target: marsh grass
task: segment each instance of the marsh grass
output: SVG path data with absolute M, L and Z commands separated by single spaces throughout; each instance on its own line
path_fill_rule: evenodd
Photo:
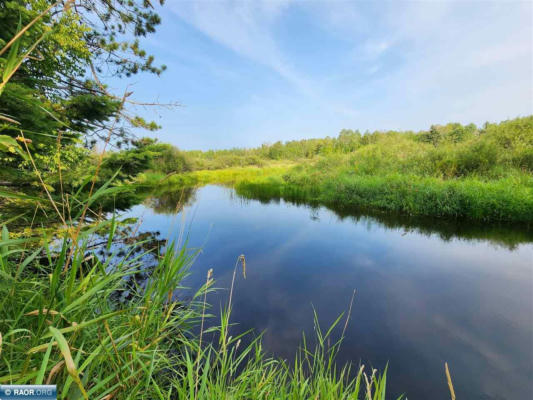
M 264 178 L 272 176 L 278 176 L 284 173 L 295 164 L 289 163 L 261 168 L 255 167 L 236 167 L 217 170 L 205 170 L 195 171 L 179 174 L 175 174 L 165 175 L 161 173 L 153 172 L 146 172 L 139 175 L 134 183 L 140 186 L 154 187 L 160 190 L 167 188 L 186 187 L 193 187 L 212 183 L 221 184 L 236 184 L 240 182 Z
M 212 291 L 213 273 L 208 274 L 205 284 L 185 302 L 183 293 L 189 291 L 180 284 L 188 274 L 196 254 L 169 242 L 161 253 L 156 248 L 158 262 L 150 272 L 148 280 L 141 285 L 133 277 L 143 269 L 142 260 L 147 251 L 136 254 L 135 249 L 142 244 L 130 244 L 120 257 L 117 252 L 103 262 L 90 250 L 98 226 L 82 230 L 68 269 L 64 268 L 72 243 L 68 237 L 53 246 L 49 242 L 37 248 L 25 247 L 26 239 L 12 239 L 4 226 L 0 243 L 0 308 L 3 312 L 0 322 L 0 384 L 57 383 L 60 399 L 114 398 L 121 399 L 137 398 L 242 399 L 294 398 L 385 399 L 386 371 L 380 376 L 374 370 L 367 374 L 363 367 L 337 366 L 334 359 L 343 341 L 331 338 L 333 328 L 341 321 L 342 315 L 325 331 L 321 329 L 315 316 L 317 343 L 315 349 L 308 349 L 305 338 L 292 363 L 267 356 L 262 347 L 260 335 L 243 346 L 246 333 L 232 336 L 230 332 L 233 288 L 239 267 L 245 273 L 243 256 L 238 257 L 228 301 L 223 308 L 219 322 L 214 324 L 208 310 L 208 294 Z M 127 302 L 117 301 L 119 293 L 130 292 Z M 205 341 L 206 334 L 213 334 L 219 340 Z M 200 334 L 193 333 L 199 326 Z
M 392 174 L 382 176 L 370 175 L 358 175 L 346 170 L 342 170 L 326 173 L 315 167 L 311 167 L 303 172 L 293 169 L 282 175 L 265 177 L 239 181 L 236 185 L 237 192 L 245 196 L 262 198 L 277 197 L 295 201 L 339 207 L 356 207 L 397 212 L 409 215 L 461 218 L 482 221 L 503 221 L 533 223 L 533 187 L 529 176 L 510 177 L 487 181 L 475 178 L 445 179 L 412 175 Z
M 311 203 L 399 212 L 403 214 L 467 219 L 481 221 L 504 221 L 531 224 L 533 219 L 533 115 L 493 124 L 486 123 L 481 129 L 471 125 L 464 127 L 458 124 L 431 127 L 429 132 L 375 132 L 362 135 L 356 132 L 341 132 L 338 138 L 313 139 L 266 145 L 253 149 L 237 149 L 187 153 L 198 170 L 170 177 L 162 182 L 166 185 L 196 186 L 211 183 L 235 185 L 238 191 L 255 195 L 260 198 L 281 197 L 294 201 L 305 201 Z M 144 174 L 139 181 L 148 184 L 157 182 L 156 175 Z M 251 159 L 258 159 L 257 167 L 230 167 L 234 165 L 248 165 Z
M 294 202 L 337 207 L 357 207 L 361 209 L 390 211 L 408 215 L 466 219 L 479 221 L 533 223 L 533 179 L 530 173 L 522 171 L 513 171 L 498 177 L 491 177 L 474 175 L 461 177 L 449 178 L 405 172 L 393 169 L 389 171 L 366 171 L 368 161 L 361 161 L 356 169 L 349 156 L 338 156 L 300 164 L 289 163 L 261 168 L 255 167 L 239 167 L 216 170 L 205 170 L 167 176 L 148 172 L 140 175 L 137 181 L 138 185 L 151 187 L 157 191 L 174 190 L 181 187 L 195 187 L 207 184 L 220 184 L 234 186 L 239 194 L 262 200 L 281 198 Z

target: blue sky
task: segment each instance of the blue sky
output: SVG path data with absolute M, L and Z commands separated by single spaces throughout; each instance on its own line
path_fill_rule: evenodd
M 170 110 L 138 110 L 142 114 L 159 122 L 164 128 L 155 135 L 184 149 L 201 149 L 257 146 L 264 143 L 314 137 L 336 136 L 342 128 L 365 130 L 392 129 L 424 129 L 435 123 L 496 121 L 533 113 L 533 3 L 508 1 L 398 2 L 374 2 L 271 0 L 237 1 L 187 1 L 167 0 L 166 5 L 159 9 L 163 22 L 156 33 L 145 41 L 146 49 L 169 68 L 160 77 L 138 76 L 130 81 L 136 98 L 148 101 L 179 102 L 183 106 Z M 127 83 L 121 80 L 114 85 L 119 91 Z

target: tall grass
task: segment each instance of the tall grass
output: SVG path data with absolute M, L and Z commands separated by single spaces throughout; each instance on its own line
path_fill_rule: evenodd
M 136 184 L 142 186 L 157 187 L 157 189 L 175 187 L 191 187 L 213 183 L 218 184 L 235 184 L 244 181 L 248 181 L 273 176 L 278 176 L 285 172 L 295 164 L 289 163 L 278 164 L 278 165 L 261 168 L 255 167 L 235 167 L 216 170 L 202 170 L 176 174 L 165 175 L 161 173 L 153 172 L 146 172 L 139 175 L 136 180 Z
M 238 192 L 249 197 L 280 197 L 290 200 L 304 201 L 339 207 L 355 207 L 399 212 L 404 214 L 469 219 L 483 221 L 505 221 L 520 222 L 529 224 L 533 223 L 533 189 L 529 177 L 511 177 L 488 181 L 471 178 L 449 180 L 405 174 L 371 175 L 359 175 L 342 170 L 325 173 L 316 167 L 303 173 L 291 171 L 282 176 L 274 176 L 266 178 L 240 181 L 236 186 Z
M 407 173 L 425 176 L 448 178 L 475 176 L 491 179 L 511 175 L 517 172 L 533 172 L 533 115 L 495 123 L 486 123 L 482 128 L 471 124 L 466 126 L 456 123 L 450 123 L 444 126 L 433 125 L 428 131 L 383 131 L 367 132 L 363 135 L 357 131 L 345 130 L 341 131 L 338 137 L 281 142 L 250 149 L 237 148 L 224 150 L 190 151 L 185 154 L 194 170 L 222 169 L 231 167 L 256 165 L 262 167 L 273 162 L 288 161 L 300 163 L 307 160 L 348 158 L 359 172 L 372 174 Z
M 240 192 L 256 197 L 266 198 L 269 193 L 273 196 L 328 205 L 374 209 L 399 212 L 404 214 L 471 219 L 481 221 L 510 221 L 531 224 L 533 219 L 533 115 L 493 124 L 485 124 L 483 128 L 453 124 L 434 126 L 427 132 L 376 132 L 363 135 L 356 132 L 341 132 L 338 138 L 313 139 L 274 144 L 254 149 L 237 149 L 187 153 L 193 159 L 192 164 L 203 170 L 172 177 L 166 183 L 187 186 L 209 183 L 232 183 Z M 227 168 L 228 165 L 239 165 L 239 160 L 260 159 L 259 168 Z M 272 166 L 272 162 L 286 162 L 278 166 Z
M 292 364 L 265 355 L 260 336 L 244 347 L 242 335 L 230 336 L 231 296 L 218 323 L 214 323 L 208 314 L 206 298 L 212 290 L 213 278 L 209 275 L 205 284 L 186 301 L 181 283 L 190 269 L 196 255 L 169 242 L 161 253 L 159 248 L 139 251 L 145 243 L 130 244 L 114 250 L 112 233 L 102 244 L 111 254 L 103 260 L 97 257 L 93 245 L 95 240 L 103 241 L 95 232 L 113 232 L 114 219 L 82 228 L 68 270 L 63 270 L 73 242 L 68 237 L 36 247 L 28 239 L 12 238 L 4 226 L 0 243 L 0 307 L 2 314 L 0 321 L 0 384 L 57 384 L 60 399 L 131 399 L 135 398 L 244 399 L 294 398 L 385 399 L 386 371 L 381 375 L 372 370 L 368 375 L 362 366 L 354 370 L 350 365 L 337 366 L 334 360 L 342 341 L 331 344 L 331 332 L 341 317 L 325 332 L 316 324 L 317 346 L 308 350 L 305 340 Z M 148 252 L 158 259 L 143 283 L 134 278 L 146 269 L 143 260 Z M 204 338 L 214 332 L 219 340 L 209 341 Z M 120 299 L 127 293 L 127 302 Z
M 142 186 L 151 186 L 163 192 L 172 188 L 201 186 L 209 183 L 233 185 L 240 194 L 249 197 L 267 200 L 271 198 L 284 198 L 292 201 L 340 207 L 390 211 L 411 215 L 467 219 L 481 221 L 500 221 L 517 222 L 529 224 L 533 223 L 533 178 L 530 174 L 518 172 L 507 176 L 493 179 L 486 179 L 474 176 L 450 179 L 431 176 L 423 176 L 411 173 L 381 172 L 374 174 L 358 172 L 345 158 L 337 159 L 332 158 L 320 160 L 314 163 L 290 164 L 262 168 L 252 167 L 198 171 L 167 176 L 151 173 L 141 174 L 137 182 Z

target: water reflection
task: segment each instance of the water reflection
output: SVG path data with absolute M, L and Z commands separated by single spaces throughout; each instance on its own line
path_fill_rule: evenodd
M 407 393 L 409 398 L 449 399 L 443 364 L 449 363 L 459 399 L 526 399 L 533 395 L 533 289 L 533 243 L 531 231 L 526 228 L 503 226 L 485 227 L 448 221 L 417 219 L 381 214 L 368 214 L 291 204 L 280 199 L 257 201 L 240 197 L 231 189 L 209 186 L 192 193 L 181 214 L 188 220 L 188 246 L 203 247 L 188 283 L 193 289 L 201 285 L 209 268 L 214 268 L 218 287 L 229 287 L 236 258 L 245 253 L 247 261 L 247 279 L 238 278 L 235 289 L 233 321 L 240 323 L 235 332 L 252 328 L 258 333 L 263 331 L 265 348 L 281 357 L 292 359 L 304 331 L 309 338 L 313 331 L 313 306 L 317 311 L 321 325 L 325 327 L 347 308 L 354 288 L 357 292 L 350 323 L 339 361 L 363 362 L 382 369 L 389 361 L 389 394 Z M 165 198 L 156 210 L 143 206 L 134 206 L 129 215 L 143 217 L 142 229 L 149 231 L 159 230 L 168 238 L 177 238 L 180 234 L 179 217 L 169 218 L 177 195 Z M 215 312 L 227 297 L 227 292 L 222 290 L 209 299 Z
M 391 229 L 403 229 L 405 233 L 410 232 L 415 232 L 426 235 L 436 234 L 443 240 L 447 241 L 456 238 L 487 241 L 512 249 L 521 243 L 533 243 L 533 226 L 526 224 L 516 224 L 501 222 L 493 222 L 489 224 L 484 222 L 447 219 L 418 216 L 410 216 L 401 214 L 369 209 L 363 210 L 359 208 L 317 204 L 309 203 L 304 199 L 294 196 L 289 196 L 284 198 L 267 196 L 263 193 L 255 193 L 248 190 L 235 192 L 235 197 L 247 200 L 256 200 L 264 204 L 280 204 L 282 201 L 288 203 L 309 208 L 311 219 L 317 219 L 315 211 L 321 207 L 325 207 L 334 212 L 341 220 L 349 219 L 356 223 L 377 223 Z
M 181 211 L 184 207 L 194 203 L 195 199 L 196 188 L 188 187 L 178 188 L 174 190 L 167 189 L 152 193 L 144 200 L 144 204 L 153 210 L 156 214 L 168 214 L 172 215 Z

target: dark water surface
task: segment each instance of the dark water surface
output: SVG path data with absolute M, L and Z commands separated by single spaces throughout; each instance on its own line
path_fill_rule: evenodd
M 253 328 L 257 333 L 264 332 L 264 349 L 282 358 L 292 359 L 305 331 L 307 336 L 313 336 L 313 306 L 324 329 L 341 313 L 347 310 L 354 288 L 356 292 L 351 319 L 339 358 L 340 362 L 351 361 L 382 369 L 389 363 L 388 395 L 406 393 L 409 399 L 450 399 L 444 369 L 444 361 L 449 364 L 458 399 L 533 399 L 533 233 L 526 228 L 511 228 L 403 218 L 383 215 L 367 216 L 275 201 L 269 203 L 242 199 L 231 189 L 214 186 L 199 188 L 184 210 L 185 217 L 172 215 L 175 204 L 167 198 L 136 206 L 127 215 L 142 217 L 141 231 L 160 231 L 163 238 L 177 238 L 182 227 L 188 235 L 188 246 L 203 247 L 187 284 L 196 289 L 203 283 L 208 269 L 213 268 L 218 287 L 229 287 L 236 259 L 242 253 L 246 258 L 247 280 L 239 274 L 236 282 L 232 320 L 239 323 L 238 331 Z M 216 311 L 227 298 L 227 291 L 222 290 L 208 299 Z

